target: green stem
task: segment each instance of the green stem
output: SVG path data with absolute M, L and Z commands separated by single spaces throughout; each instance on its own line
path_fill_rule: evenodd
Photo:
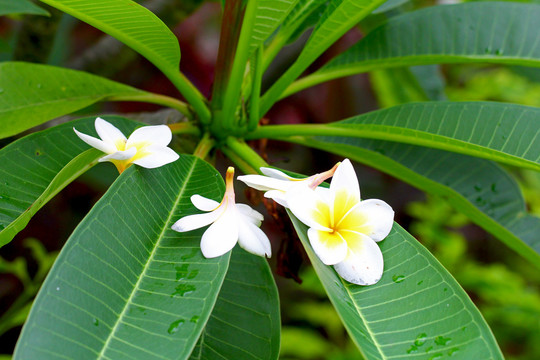
M 193 154 L 193 155 L 198 157 L 204 160 L 205 158 L 215 145 L 215 140 L 210 137 L 210 133 L 206 132 L 201 140 L 198 144 Z
M 223 111 L 222 119 L 224 128 L 229 129 L 233 128 L 235 119 L 234 115 L 240 95 L 240 91 L 244 76 L 249 50 L 249 43 L 253 27 L 257 5 L 258 1 L 248 1 L 245 13 L 243 19 L 242 29 L 237 44 L 237 50 L 235 55 L 231 72 L 224 96 Z
M 232 137 L 228 137 L 226 141 L 227 148 L 229 149 L 252 168 L 255 170 L 255 173 L 259 173 L 259 167 L 267 167 L 269 166 L 262 157 L 258 154 L 242 140 Z
M 188 118 L 188 119 L 193 120 L 193 113 L 189 108 L 188 104 L 174 98 L 168 96 L 152 93 L 143 93 L 139 95 L 112 96 L 105 99 L 111 101 L 127 101 L 144 102 L 156 104 L 166 106 L 177 110 Z
M 257 174 L 259 173 L 257 169 L 252 167 L 233 151 L 230 149 L 226 147 L 222 147 L 220 150 L 245 174 Z
M 174 134 L 188 134 L 198 136 L 200 136 L 201 132 L 201 130 L 190 122 L 183 122 L 179 123 L 175 123 L 166 125 L 172 130 L 170 131 Z
M 202 124 L 206 125 L 210 123 L 211 117 L 211 113 L 206 103 L 206 99 L 198 90 L 183 74 L 178 71 L 171 71 L 167 70 L 166 73 L 164 70 L 164 73 L 186 99 L 190 104 L 193 108 L 195 112 L 199 117 Z M 163 71 L 164 69 L 160 69 Z
M 254 65 L 253 70 L 253 76 L 252 87 L 250 97 L 249 119 L 248 126 L 248 131 L 252 131 L 256 129 L 260 119 L 259 112 L 259 101 L 261 89 L 262 77 L 263 73 L 262 60 L 262 44 L 257 50 L 255 57 Z

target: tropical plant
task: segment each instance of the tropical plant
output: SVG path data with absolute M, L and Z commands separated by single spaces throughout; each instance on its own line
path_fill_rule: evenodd
M 14 137 L 0 152 L 0 245 L 6 245 L 27 225 L 35 213 L 76 178 L 98 164 L 105 151 L 122 173 L 75 229 L 56 260 L 31 309 L 15 350 L 14 359 L 215 359 L 277 359 L 280 345 L 280 314 L 278 292 L 267 260 L 238 248 L 204 257 L 199 243 L 208 230 L 180 227 L 179 219 L 215 208 L 224 195 L 230 200 L 232 176 L 229 169 L 227 187 L 214 166 L 216 152 L 221 152 L 245 174 L 273 174 L 284 179 L 288 176 L 271 168 L 247 142 L 266 138 L 320 149 L 374 168 L 441 198 L 531 264 L 540 265 L 540 218 L 528 214 L 519 186 L 503 165 L 540 171 L 540 109 L 509 103 L 440 101 L 440 93 L 431 92 L 427 80 L 436 78 L 435 67 L 409 68 L 413 66 L 449 63 L 483 63 L 540 67 L 540 44 L 537 24 L 539 4 L 485 2 L 430 6 L 418 10 L 401 0 L 224 0 L 219 49 L 211 99 L 206 99 L 179 69 L 180 51 L 177 38 L 157 16 L 132 0 L 40 0 L 87 23 L 126 44 L 156 66 L 180 92 L 184 100 L 142 90 L 81 71 L 35 63 L 8 61 L 0 63 L 0 138 Z M 376 285 L 360 286 L 343 279 L 334 268 L 324 264 L 310 234 L 316 224 L 297 214 L 293 205 L 288 213 L 300 240 L 338 315 L 364 359 L 424 358 L 501 359 L 502 354 L 488 325 L 466 293 L 435 257 L 397 223 L 380 243 L 385 270 Z M 326 81 L 370 71 L 383 106 L 394 106 L 326 124 L 271 125 L 273 119 L 261 121 L 278 100 Z M 142 123 L 123 116 L 103 116 L 116 130 L 95 121 L 96 116 L 78 119 L 26 135 L 18 135 L 40 124 L 103 101 L 135 101 L 162 105 L 179 111 L 185 119 L 167 126 L 177 138 L 197 136 L 198 145 L 174 161 L 174 154 L 162 163 L 138 161 L 150 153 L 161 154 L 169 143 L 159 140 L 160 151 L 140 139 Z M 341 37 L 355 27 L 365 34 L 357 43 L 313 72 L 305 71 Z M 302 44 L 299 54 L 277 79 L 262 82 L 267 71 L 286 44 Z M 0 14 L 29 13 L 45 15 L 45 11 L 28 0 L 0 1 Z M 119 132 L 136 137 L 137 161 L 125 154 L 130 150 L 111 140 Z M 237 228 L 240 245 L 252 253 L 269 254 L 255 249 L 253 237 L 265 243 L 256 229 L 247 235 Z M 232 219 L 247 208 L 224 203 L 222 213 L 209 212 L 206 217 L 225 214 Z M 261 224 L 257 214 L 247 213 L 244 225 Z M 339 203 L 339 185 L 332 184 L 329 192 Z M 10 45 L 2 40 L 0 50 Z

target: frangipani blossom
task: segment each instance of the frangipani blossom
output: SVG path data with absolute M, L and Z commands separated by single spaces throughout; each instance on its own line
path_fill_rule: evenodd
M 107 154 L 107 155 L 99 159 L 100 162 L 109 161 L 113 163 L 121 173 L 130 166 L 134 164 L 147 168 L 154 168 L 159 167 L 177 160 L 180 156 L 167 146 L 172 140 L 172 133 L 168 126 L 164 125 L 150 126 L 146 126 L 136 129 L 127 139 L 120 130 L 108 122 L 98 117 L 95 121 L 95 127 L 100 139 L 81 133 L 74 128 L 74 130 L 78 137 L 91 146 Z
M 242 181 L 247 185 L 258 190 L 265 191 L 264 197 L 272 199 L 282 206 L 287 207 L 287 192 L 292 189 L 298 187 L 303 186 L 314 189 L 324 181 L 332 176 L 336 170 L 338 163 L 333 168 L 320 174 L 316 174 L 307 178 L 302 179 L 294 178 L 278 170 L 271 168 L 261 167 L 260 170 L 266 176 L 256 175 L 247 175 L 239 176 L 238 180 Z
M 250 206 L 243 204 L 236 204 L 233 184 L 234 168 L 229 167 L 226 176 L 226 191 L 221 203 L 198 195 L 192 195 L 191 200 L 195 208 L 208 213 L 184 216 L 172 226 L 173 231 L 186 232 L 212 224 L 204 233 L 201 240 L 201 251 L 206 258 L 212 258 L 220 256 L 231 250 L 237 242 L 245 250 L 255 255 L 271 257 L 271 248 L 269 239 L 259 227 L 263 219 L 263 215 L 254 210 Z
M 383 256 L 376 242 L 383 240 L 389 233 L 393 224 L 394 213 L 391 207 L 383 201 L 377 199 L 361 200 L 358 181 L 354 170 L 349 160 L 345 159 L 338 167 L 332 179 L 330 189 L 318 188 L 318 192 L 306 187 L 297 188 L 287 196 L 287 202 L 292 213 L 300 220 L 309 227 L 308 237 L 314 251 L 324 264 L 334 266 L 339 275 L 349 282 L 361 285 L 369 285 L 377 283 L 382 275 L 384 265 Z

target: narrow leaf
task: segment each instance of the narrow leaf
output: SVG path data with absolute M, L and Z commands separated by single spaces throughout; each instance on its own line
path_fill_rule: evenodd
M 465 214 L 475 223 L 483 228 L 536 266 L 540 266 L 540 240 L 537 235 L 540 231 L 540 218 L 528 214 L 521 190 L 515 180 L 504 170 L 493 162 L 476 158 L 434 149 L 427 149 L 422 147 L 391 142 L 341 137 L 319 137 L 295 142 L 332 152 L 357 161 L 389 174 L 426 192 L 443 197 L 459 211 Z
M 47 121 L 86 107 L 92 104 L 114 96 L 125 97 L 150 94 L 140 90 L 80 71 L 70 70 L 51 66 L 17 62 L 6 62 L 0 64 L 0 134 L 0 138 L 11 136 Z
M 375 69 L 389 67 L 444 63 L 464 63 L 475 62 L 522 65 L 540 67 L 540 44 L 538 40 L 537 21 L 540 16 L 540 6 L 536 4 L 529 4 L 506 2 L 473 2 L 461 4 L 434 6 L 391 18 L 386 24 L 374 30 L 348 50 L 334 59 L 321 69 L 292 85 L 285 92 L 285 96 L 328 80 L 360 73 Z
M 225 359 L 278 359 L 280 343 L 280 325 L 279 301 L 277 289 L 267 261 L 263 258 L 248 253 L 238 247 L 233 250 L 227 274 L 214 308 L 209 320 L 190 359 L 194 360 L 213 359 L 217 357 Z
M 122 174 L 76 229 L 64 247 L 38 295 L 15 350 L 15 359 L 99 358 L 105 359 L 184 359 L 189 356 L 207 321 L 227 270 L 229 254 L 213 259 L 205 259 L 200 252 L 199 243 L 204 229 L 186 233 L 176 233 L 170 226 L 182 216 L 200 212 L 191 204 L 190 197 L 195 192 L 214 199 L 220 199 L 224 189 L 222 178 L 211 166 L 197 158 L 183 155 L 178 161 L 156 169 L 130 168 Z
M 0 0 L 0 16 L 11 14 L 24 14 L 37 15 L 50 16 L 49 12 L 40 7 L 36 5 L 30 0 Z
M 366 359 L 378 359 L 439 358 L 455 356 L 466 359 L 478 357 L 493 359 L 504 359 L 491 331 L 478 310 L 464 291 L 455 280 L 430 253 L 396 223 L 388 237 L 379 243 L 384 257 L 385 269 L 381 280 L 375 285 L 364 287 L 348 283 L 339 277 L 332 267 L 324 265 L 314 253 L 309 243 L 306 226 L 289 214 L 312 263 L 330 299 L 341 318 L 349 334 L 360 349 Z
M 84 152 L 91 148 L 74 134 L 73 127 L 84 133 L 96 136 L 94 128 L 94 118 L 86 118 L 54 127 L 40 132 L 29 135 L 5 147 L 0 150 L 0 180 L 0 243 L 1 247 L 13 239 L 16 234 L 25 227 L 29 220 L 42 206 L 80 174 L 87 170 L 102 153 L 92 151 Z M 131 133 L 140 123 L 117 117 L 109 116 L 105 117 L 127 135 Z

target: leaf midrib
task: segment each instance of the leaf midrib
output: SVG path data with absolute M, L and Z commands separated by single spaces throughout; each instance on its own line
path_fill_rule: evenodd
M 145 276 L 147 270 L 153 259 L 161 241 L 164 237 L 164 234 L 173 216 L 174 211 L 170 211 L 161 232 L 143 269 L 139 278 L 134 286 L 132 291 L 127 301 L 110 333 L 99 354 L 98 360 L 105 359 L 105 352 L 118 327 L 126 312 L 132 302 L 132 299 L 137 291 L 142 280 Z M 172 208 L 175 209 L 178 205 L 182 198 L 187 186 L 189 178 L 191 177 L 195 168 L 197 161 L 195 160 L 188 171 L 186 176 L 186 180 L 178 193 L 177 197 Z

